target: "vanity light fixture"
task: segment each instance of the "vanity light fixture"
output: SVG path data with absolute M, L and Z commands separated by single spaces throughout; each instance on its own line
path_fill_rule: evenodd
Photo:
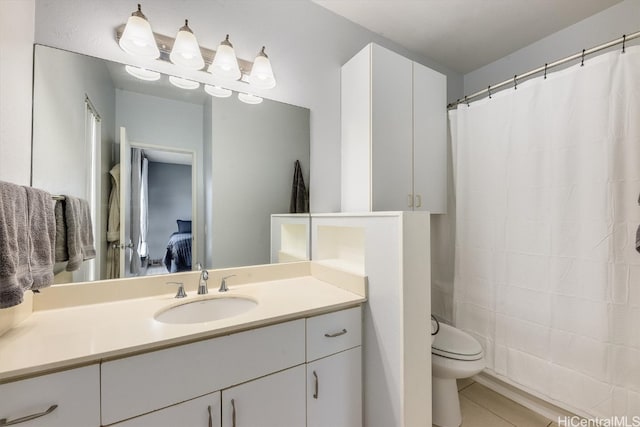
M 249 104 L 259 104 L 263 102 L 263 98 L 256 96 L 252 94 L 244 93 L 240 92 L 242 93 L 238 93 L 238 99 L 243 102 Z
M 193 90 L 199 88 L 200 84 L 200 83 L 195 81 L 182 78 L 174 76 L 169 76 L 169 80 L 171 84 L 182 89 Z
M 265 47 L 263 46 L 261 50 L 255 58 L 250 75 L 248 79 L 250 84 L 254 87 L 260 89 L 270 89 L 275 87 L 276 83 L 270 61 L 265 52 Z
M 143 59 L 160 59 L 191 70 L 200 70 L 209 72 L 214 78 L 214 84 L 205 84 L 205 91 L 212 96 L 230 97 L 233 91 L 218 86 L 219 82 L 234 82 L 234 84 L 246 84 L 257 90 L 270 89 L 276 86 L 276 82 L 271 64 L 263 46 L 253 63 L 236 57 L 234 49 L 228 34 L 215 51 L 198 45 L 197 40 L 186 19 L 184 26 L 179 29 L 175 39 L 161 34 L 153 33 L 149 22 L 141 10 L 140 3 L 138 9 L 132 13 L 127 22 L 116 29 L 116 41 L 125 52 Z M 128 66 L 127 72 L 143 80 L 153 81 L 160 79 L 160 74 L 143 68 Z M 170 76 L 171 83 L 180 88 L 193 90 L 201 85 L 196 81 Z M 239 93 L 238 97 L 241 101 L 251 104 L 260 104 L 263 98 L 247 93 Z M 195 76 L 195 80 L 211 81 L 211 78 L 201 79 Z
M 132 66 L 126 64 L 125 69 L 127 73 L 139 79 L 147 81 L 158 81 L 161 77 L 161 73 L 139 67 Z
M 185 25 L 179 29 L 170 54 L 170 59 L 172 63 L 182 66 L 188 69 L 199 70 L 203 68 L 205 63 L 196 38 L 192 31 L 188 25 L 188 20 L 185 19 Z
M 232 91 L 228 89 L 219 86 L 213 85 L 206 85 L 205 84 L 204 89 L 209 95 L 221 98 L 226 98 L 231 96 L 232 95 Z
M 219 45 L 212 62 L 208 69 L 209 72 L 216 78 L 225 81 L 230 81 L 239 80 L 242 76 L 233 47 L 229 40 L 229 35 L 227 34 L 225 39 Z
M 156 59 L 160 57 L 160 53 L 150 25 L 144 14 L 142 13 L 140 4 L 138 4 L 138 9 L 132 13 L 127 22 L 119 42 L 120 47 L 128 54 L 144 58 Z

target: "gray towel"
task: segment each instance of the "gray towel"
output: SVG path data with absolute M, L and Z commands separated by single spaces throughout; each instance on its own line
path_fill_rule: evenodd
M 28 250 L 27 215 L 27 200 L 25 188 L 14 184 L 0 181 L 0 308 L 7 308 L 20 304 L 23 300 L 24 290 L 30 288 L 32 281 L 31 273 L 29 269 Z
M 290 202 L 290 213 L 305 213 L 309 212 L 309 199 L 302 172 L 299 160 L 296 160 L 294 167 L 294 173 L 292 185 L 292 190 Z
M 68 262 L 66 268 L 67 271 L 74 271 L 80 268 L 83 261 L 94 258 L 96 254 L 95 249 L 89 205 L 87 201 L 82 199 L 70 196 L 65 196 L 64 211 L 66 231 Z
M 35 290 L 52 285 L 53 283 L 53 272 L 55 237 L 54 205 L 51 194 L 42 190 L 30 187 L 25 187 L 27 199 L 28 218 L 27 216 L 28 225 L 27 229 L 29 241 L 29 264 L 33 282 L 32 283 L 30 289 Z
M 56 200 L 54 209 L 55 223 L 55 263 L 66 262 L 69 258 L 67 248 L 67 232 L 64 213 L 65 209 L 65 204 L 64 200 Z
M 640 254 L 640 226 L 639 224 L 636 234 L 636 249 Z M 640 206 L 640 196 L 639 194 L 638 203 Z

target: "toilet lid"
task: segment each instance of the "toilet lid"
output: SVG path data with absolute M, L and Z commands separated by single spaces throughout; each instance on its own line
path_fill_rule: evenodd
M 441 323 L 439 332 L 435 335 L 435 339 L 432 345 L 432 353 L 447 358 L 459 360 L 477 360 L 481 359 L 483 355 L 483 351 L 482 347 L 478 341 L 470 335 L 463 331 L 451 326 Z

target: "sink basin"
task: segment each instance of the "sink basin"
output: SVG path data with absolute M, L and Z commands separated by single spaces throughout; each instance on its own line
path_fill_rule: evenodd
M 177 324 L 182 324 L 199 323 L 213 321 L 231 317 L 244 313 L 256 307 L 257 302 L 251 299 L 240 297 L 219 297 L 213 298 L 198 300 L 171 307 L 156 314 L 155 318 L 158 322 Z

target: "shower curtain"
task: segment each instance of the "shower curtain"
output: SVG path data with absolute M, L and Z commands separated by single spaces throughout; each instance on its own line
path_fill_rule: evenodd
M 635 233 L 640 221 L 638 194 L 640 190 L 640 47 L 627 48 L 624 54 L 619 50 L 588 59 L 583 63 L 521 84 L 450 112 L 457 203 L 454 296 L 454 317 L 456 325 L 474 335 L 484 346 L 489 371 L 529 392 L 587 417 L 640 416 L 640 254 L 635 251 Z

